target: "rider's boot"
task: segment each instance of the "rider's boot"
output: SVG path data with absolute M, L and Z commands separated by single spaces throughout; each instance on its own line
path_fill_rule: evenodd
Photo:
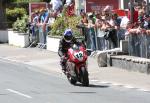
M 66 68 L 63 64 L 62 66 L 62 71 L 65 75 L 66 73 Z

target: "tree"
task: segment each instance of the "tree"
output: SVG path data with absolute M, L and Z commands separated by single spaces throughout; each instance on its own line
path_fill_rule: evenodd
M 51 0 L 41 0 L 41 1 L 49 3 Z
M 50 2 L 52 0 L 11 0 L 11 1 L 15 2 L 19 2 L 17 3 L 22 2 Z
M 0 29 L 6 29 L 7 25 L 6 24 L 6 15 L 5 17 L 6 11 L 5 13 L 6 8 L 6 4 L 7 2 L 6 1 L 8 0 L 0 0 Z

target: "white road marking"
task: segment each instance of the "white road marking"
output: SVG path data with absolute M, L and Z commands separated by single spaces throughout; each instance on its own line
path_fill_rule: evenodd
M 89 80 L 92 82 L 98 82 L 100 80 Z
M 144 89 L 137 89 L 137 90 L 146 92 L 150 92 L 150 90 Z
M 24 63 L 23 62 L 15 60 L 2 58 L 0 56 L 0 61 L 6 63 L 15 64 L 10 62 L 20 63 Z
M 104 84 L 110 84 L 111 82 L 104 81 L 100 81 L 99 83 Z
M 8 91 L 19 95 L 27 98 L 31 99 L 32 97 L 28 95 L 22 93 L 11 89 L 5 89 Z
M 123 87 L 131 89 L 134 89 L 135 87 L 128 85 L 124 85 Z
M 117 83 L 110 83 L 114 86 L 123 86 L 123 84 Z
M 134 88 L 134 86 L 122 84 L 113 82 L 114 83 L 106 81 L 105 81 L 91 80 L 91 82 L 94 81 L 92 82 L 97 82 L 103 84 L 108 84 L 113 86 L 122 87 L 130 89 L 134 89 L 140 91 L 146 92 L 150 92 L 150 90 L 148 89 L 138 88 L 135 86 Z

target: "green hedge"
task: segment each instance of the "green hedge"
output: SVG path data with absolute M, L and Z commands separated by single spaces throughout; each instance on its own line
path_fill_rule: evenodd
M 72 29 L 73 32 L 75 36 L 79 36 L 80 34 L 80 32 L 78 28 L 75 27 L 79 24 L 80 19 L 81 18 L 77 16 L 73 16 L 71 17 L 64 17 L 66 18 L 62 17 L 58 17 L 55 21 L 53 25 L 51 26 L 51 30 L 50 35 L 51 35 L 55 36 L 53 35 L 58 36 L 62 36 L 63 33 L 66 28 L 68 28 Z
M 72 30 L 74 34 L 74 35 L 78 37 L 78 36 L 82 36 L 80 34 L 79 28 L 78 30 L 76 26 L 79 24 L 81 17 L 75 15 L 73 16 L 67 16 L 66 13 L 66 8 L 64 8 L 63 11 L 62 16 L 57 18 L 56 19 L 54 23 L 51 27 L 51 31 L 50 31 L 49 35 L 58 36 L 62 36 L 63 33 L 66 28 L 68 28 L 72 29 Z
M 28 28 L 27 27 L 28 19 L 28 15 L 22 15 L 24 16 L 20 18 L 22 19 L 17 18 L 16 22 L 13 23 L 13 30 L 16 31 L 17 31 L 21 33 L 27 33 Z
M 7 20 L 9 28 L 10 27 L 12 27 L 12 25 L 17 19 L 17 18 L 21 19 L 22 16 L 23 18 L 23 15 L 27 15 L 27 13 L 26 9 L 22 8 L 17 8 L 11 9 L 7 8 L 6 11 Z

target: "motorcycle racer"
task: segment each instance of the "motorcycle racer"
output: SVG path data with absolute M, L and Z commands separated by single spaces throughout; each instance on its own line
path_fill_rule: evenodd
M 60 59 L 60 64 L 62 68 L 62 70 L 65 74 L 66 71 L 66 68 L 67 54 L 68 49 L 74 44 L 77 44 L 78 46 L 79 43 L 73 35 L 73 33 L 71 29 L 66 29 L 64 32 L 63 36 L 62 37 L 59 42 L 58 55 L 59 55 L 61 60 Z

